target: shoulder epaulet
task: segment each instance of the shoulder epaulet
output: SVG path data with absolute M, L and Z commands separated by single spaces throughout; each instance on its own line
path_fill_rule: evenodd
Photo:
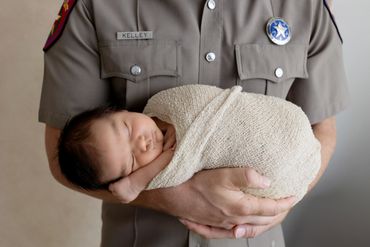
M 52 26 L 50 33 L 46 42 L 43 49 L 45 52 L 53 46 L 58 40 L 61 36 L 64 30 L 65 26 L 72 11 L 78 0 L 64 0 L 64 1 L 59 12 L 57 17 Z
M 323 0 L 325 8 L 326 8 L 329 13 L 331 19 L 336 29 L 340 39 L 343 44 L 343 39 L 341 35 L 337 24 L 335 20 L 335 18 L 330 9 L 328 5 L 326 0 Z

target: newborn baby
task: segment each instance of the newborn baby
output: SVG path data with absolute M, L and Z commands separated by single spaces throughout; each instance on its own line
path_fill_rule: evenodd
M 130 180 L 143 189 L 150 189 L 175 186 L 186 181 L 195 173 L 203 169 L 211 169 L 221 167 L 250 167 L 272 180 L 271 187 L 263 190 L 245 188 L 245 192 L 258 196 L 276 199 L 294 195 L 300 200 L 315 177 L 320 167 L 320 145 L 314 136 L 308 119 L 300 108 L 286 101 L 273 97 L 242 92 L 239 86 L 224 90 L 216 87 L 203 85 L 187 85 L 162 91 L 151 98 L 144 110 L 144 114 L 112 109 L 99 109 L 83 113 L 72 119 L 66 126 L 62 132 L 59 144 L 59 162 L 63 173 L 71 182 L 85 189 L 95 189 L 108 188 L 109 184 L 135 172 L 142 175 L 135 177 L 141 181 Z
M 59 140 L 58 153 L 59 163 L 62 171 L 68 180 L 78 186 L 88 190 L 102 189 L 106 189 L 109 184 L 132 173 L 138 169 L 148 165 L 166 150 L 174 149 L 175 143 L 175 131 L 173 126 L 156 118 L 151 118 L 142 113 L 130 112 L 125 110 L 108 107 L 103 107 L 84 112 L 71 119 L 64 128 Z

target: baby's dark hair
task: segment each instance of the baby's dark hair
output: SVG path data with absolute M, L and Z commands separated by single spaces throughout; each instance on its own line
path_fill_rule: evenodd
M 100 179 L 102 172 L 102 170 L 99 164 L 99 159 L 100 155 L 99 152 L 91 142 L 91 126 L 94 120 L 101 119 L 114 113 L 123 110 L 115 107 L 107 106 L 90 110 L 77 115 L 68 121 L 61 133 L 58 145 L 58 156 L 59 164 L 62 174 L 72 183 L 77 186 L 86 190 L 91 190 L 108 189 L 109 183 L 103 183 Z

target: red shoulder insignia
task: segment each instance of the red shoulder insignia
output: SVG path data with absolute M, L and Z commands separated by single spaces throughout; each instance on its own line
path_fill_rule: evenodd
M 78 0 L 64 0 L 63 4 L 55 21 L 52 27 L 49 35 L 43 50 L 46 51 L 52 47 L 62 35 L 64 28 L 68 20 L 69 16 Z

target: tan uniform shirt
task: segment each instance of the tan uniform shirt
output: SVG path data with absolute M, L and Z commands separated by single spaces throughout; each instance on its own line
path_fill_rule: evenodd
M 340 36 L 327 8 L 322 0 L 202 0 L 108 0 L 66 0 L 62 6 L 61 24 L 55 27 L 58 36 L 45 48 L 45 69 L 39 116 L 40 121 L 60 129 L 70 117 L 80 112 L 105 104 L 117 104 L 132 110 L 141 111 L 148 98 L 160 90 L 188 83 L 198 83 L 215 85 L 223 88 L 240 85 L 247 91 L 285 98 L 302 107 L 312 123 L 316 123 L 344 109 L 349 104 L 342 55 Z M 149 210 L 122 205 L 103 203 L 103 223 L 102 246 L 277 246 L 284 246 L 280 226 L 254 239 L 244 240 L 205 240 L 185 229 L 175 218 Z M 282 17 L 291 28 L 291 41 L 285 45 L 275 45 L 266 34 L 266 23 L 273 17 Z

